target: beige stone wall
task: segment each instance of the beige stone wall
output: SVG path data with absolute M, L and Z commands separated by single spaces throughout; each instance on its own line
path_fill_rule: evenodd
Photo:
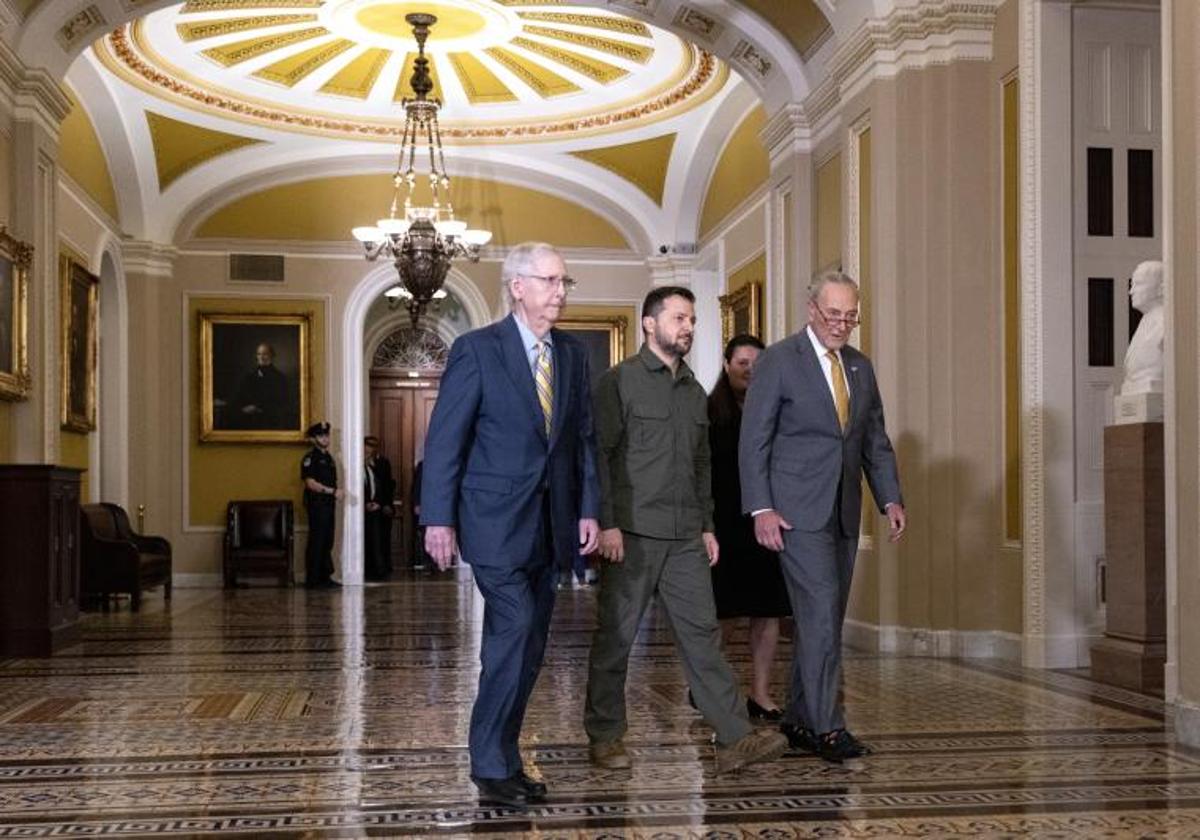
M 875 82 L 852 102 L 843 103 L 843 114 L 868 114 L 872 140 L 870 263 L 863 269 L 872 279 L 871 318 L 860 341 L 871 346 L 884 397 L 890 434 L 897 450 L 911 530 L 898 548 L 873 541 L 861 554 L 850 616 L 866 624 L 941 631 L 1021 631 L 1021 556 L 1003 543 L 1003 366 L 1001 332 L 1003 304 L 998 217 L 1000 78 L 1005 62 L 1015 62 L 1015 19 L 994 62 L 965 62 L 904 72 L 894 79 Z

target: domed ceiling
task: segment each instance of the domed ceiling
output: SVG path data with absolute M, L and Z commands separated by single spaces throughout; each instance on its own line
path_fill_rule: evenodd
M 197 110 L 279 129 L 394 141 L 403 126 L 402 98 L 411 96 L 410 79 L 417 47 L 405 14 L 425 11 L 438 17 L 426 46 L 436 84 L 433 95 L 443 100 L 441 122 L 446 142 L 526 141 L 622 129 L 680 113 L 702 103 L 723 85 L 729 72 L 721 62 L 671 33 L 604 9 L 533 0 L 427 0 L 418 3 L 389 0 L 193 0 L 155 12 L 119 29 L 94 45 L 97 58 L 113 73 L 151 94 Z

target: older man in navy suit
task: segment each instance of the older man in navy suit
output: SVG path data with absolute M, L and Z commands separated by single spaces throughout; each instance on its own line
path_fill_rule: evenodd
M 542 662 L 555 595 L 555 569 L 597 546 L 599 502 L 586 350 L 574 337 L 554 329 L 573 283 L 557 250 L 543 242 L 515 246 L 503 265 L 502 279 L 513 313 L 501 321 L 458 337 L 452 347 L 425 443 L 421 516 L 427 552 L 443 570 L 458 552 L 471 567 L 485 606 L 479 687 L 472 714 L 469 738 L 471 774 L 483 801 L 520 806 L 544 800 L 547 788 L 527 775 L 517 747 L 526 707 Z
M 889 521 L 891 540 L 898 540 L 907 526 L 895 458 L 885 427 L 882 402 L 870 360 L 847 343 L 860 318 L 858 285 L 845 274 L 833 272 L 821 276 L 810 288 L 807 328 L 771 346 L 760 358 L 745 404 L 738 448 L 743 507 L 753 515 L 757 542 L 779 553 L 796 621 L 791 697 L 782 728 L 790 743 L 836 762 L 866 754 L 870 749 L 847 730 L 840 700 L 842 630 L 858 542 L 861 513 L 861 477 L 865 475 L 877 504 Z

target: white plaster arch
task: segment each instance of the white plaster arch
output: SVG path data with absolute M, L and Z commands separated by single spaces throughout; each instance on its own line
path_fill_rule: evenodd
M 94 479 L 89 485 L 95 501 L 110 501 L 129 509 L 129 332 L 128 295 L 120 241 L 112 233 L 104 233 L 90 261 L 100 278 L 99 290 L 100 330 L 98 377 L 99 396 L 97 433 L 90 435 L 89 460 L 94 471 Z
M 274 153 L 264 149 L 261 155 L 248 154 L 239 161 L 228 161 L 231 179 L 216 185 L 197 178 L 190 193 L 173 193 L 158 216 L 156 241 L 187 242 L 207 216 L 222 206 L 260 190 L 319 177 L 358 174 L 386 174 L 394 170 L 394 151 L 374 146 L 367 149 L 329 147 L 330 156 L 313 165 L 313 147 Z M 565 162 L 494 153 L 485 158 L 447 154 L 447 167 L 451 176 L 476 176 L 503 183 L 529 187 L 580 205 L 598 214 L 621 233 L 635 252 L 648 253 L 658 221 L 648 215 L 659 210 L 632 185 L 619 179 L 589 178 Z
M 710 0 L 694 9 L 720 23 L 719 33 L 714 39 L 680 21 L 680 11 L 686 4 L 680 0 L 664 0 L 648 7 L 637 7 L 634 3 L 620 5 L 620 12 L 673 33 L 708 50 L 743 73 L 749 67 L 738 59 L 739 51 L 749 44 L 772 65 L 765 76 L 751 70 L 744 75 L 773 111 L 787 102 L 800 102 L 813 87 L 803 61 L 786 38 L 757 15 L 732 0 Z M 62 79 L 78 56 L 94 41 L 116 27 L 161 8 L 173 5 L 178 0 L 148 0 L 135 4 L 114 0 L 93 0 L 91 6 L 98 15 L 90 27 L 65 45 L 57 37 L 64 26 L 81 14 L 77 0 L 45 0 L 33 9 L 14 38 L 16 54 L 26 66 L 45 68 L 55 79 Z M 859 7 L 894 2 L 890 0 L 842 0 L 836 6 L 853 5 L 856 13 Z M 602 7 L 600 0 L 563 0 L 565 5 Z M 819 0 L 823 12 L 829 17 L 830 0 Z M 848 25 L 840 23 L 834 28 L 840 35 L 849 32 Z
M 699 236 L 699 228 L 704 201 L 718 162 L 736 128 L 751 111 L 762 103 L 750 86 L 743 84 L 733 89 L 713 112 L 702 130 L 692 135 L 693 146 L 680 158 L 689 161 L 682 178 L 669 180 L 667 193 L 664 197 L 664 210 L 667 217 L 674 220 L 675 228 L 669 241 L 676 243 L 695 243 Z
M 109 168 L 110 179 L 116 198 L 121 227 L 134 239 L 146 239 L 146 206 L 151 196 L 146 193 L 146 184 L 157 186 L 156 172 L 146 170 L 154 161 L 152 149 L 149 155 L 138 154 L 139 146 L 131 132 L 137 123 L 123 112 L 120 98 L 115 96 L 106 79 L 90 58 L 76 62 L 66 80 L 75 91 L 95 130 Z
M 367 314 L 374 300 L 396 282 L 395 268 L 386 263 L 374 267 L 361 279 L 351 292 L 344 309 L 342 336 L 342 357 L 345 361 L 342 379 L 342 426 L 346 475 L 362 475 L 362 447 L 351 444 L 362 439 L 366 432 L 367 374 L 364 328 Z M 342 504 L 341 572 L 343 585 L 361 585 L 363 578 L 363 514 L 361 497 L 348 492 Z M 451 269 L 444 286 L 463 302 L 473 329 L 491 322 L 485 299 L 473 282 L 464 273 Z

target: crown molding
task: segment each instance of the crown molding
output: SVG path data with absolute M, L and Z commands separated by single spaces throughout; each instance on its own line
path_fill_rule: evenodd
M 812 151 L 813 135 L 811 124 L 804 106 L 794 103 L 789 103 L 773 114 L 758 134 L 768 152 L 772 170 L 781 160 L 785 160 L 791 155 Z
M 838 104 L 858 94 L 873 81 L 895 77 L 905 70 L 919 69 L 962 61 L 986 61 L 992 58 L 992 36 L 998 8 L 1004 0 L 975 0 L 968 2 L 953 0 L 923 0 L 919 3 L 894 8 L 886 17 L 869 19 L 832 52 L 825 79 L 804 99 L 803 110 L 820 135 L 825 122 L 835 117 Z
M 155 277 L 173 277 L 174 262 L 178 255 L 178 249 L 173 246 L 144 240 L 124 239 L 121 244 L 122 260 L 127 274 L 136 274 Z

